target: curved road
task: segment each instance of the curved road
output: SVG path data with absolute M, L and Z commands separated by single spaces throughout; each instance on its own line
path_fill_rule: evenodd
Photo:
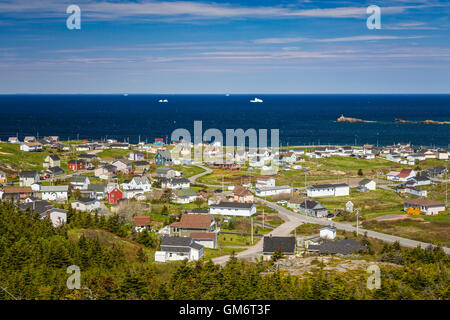
M 322 225 L 330 225 L 331 223 L 338 229 L 352 232 L 356 232 L 357 228 L 352 225 L 338 222 L 331 222 L 326 219 L 317 218 L 295 213 L 274 203 L 255 197 L 256 201 L 262 202 L 267 206 L 278 211 L 279 215 L 285 222 L 270 232 L 271 236 L 289 236 L 292 230 L 303 223 L 312 223 Z M 358 232 L 363 234 L 367 231 L 367 236 L 391 243 L 398 241 L 403 246 L 413 248 L 419 246 L 424 248 L 429 246 L 431 244 L 418 241 L 400 237 L 360 228 L 358 228 Z M 243 259 L 253 259 L 262 256 L 263 238 L 261 238 L 254 246 L 250 247 L 246 250 L 236 254 L 237 257 Z M 196 179 L 212 172 L 212 170 L 206 167 L 198 165 L 206 171 L 189 178 L 190 182 L 195 183 Z M 213 262 L 217 264 L 224 264 L 229 260 L 229 255 L 212 259 Z M 450 253 L 450 249 L 446 247 L 443 247 L 444 251 L 448 254 Z

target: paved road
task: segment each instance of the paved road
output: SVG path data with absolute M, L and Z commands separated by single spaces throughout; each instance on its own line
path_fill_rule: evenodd
M 311 223 L 323 225 L 328 225 L 331 223 L 328 219 L 316 218 L 295 213 L 274 203 L 263 200 L 259 198 L 255 198 L 257 201 L 264 202 L 266 206 L 278 211 L 280 217 L 286 222 L 269 233 L 273 236 L 289 236 L 290 234 L 295 228 L 303 223 Z M 358 228 L 358 232 L 361 234 L 367 232 L 367 236 L 381 240 L 390 243 L 397 241 L 403 246 L 413 248 L 419 246 L 426 248 L 431 244 L 404 238 L 368 230 L 362 228 Z M 262 255 L 263 243 L 263 239 L 261 239 L 253 246 L 246 250 L 236 254 L 237 258 L 250 260 L 254 260 Z M 351 232 L 356 231 L 356 228 L 350 224 L 344 223 L 332 222 L 337 229 Z M 229 260 L 229 255 L 212 259 L 213 262 L 217 264 L 223 265 Z M 450 253 L 450 248 L 443 247 L 444 251 L 448 254 Z
M 429 246 L 431 244 L 391 235 L 390 235 L 361 228 L 358 228 L 361 234 L 367 232 L 368 237 L 374 238 L 390 243 L 397 241 L 403 246 L 408 247 L 415 247 L 420 246 L 424 248 Z M 270 202 L 266 202 L 267 206 L 284 213 L 286 215 L 290 216 L 294 216 L 301 221 L 305 223 L 313 223 L 323 225 L 329 225 L 330 221 L 326 219 L 316 218 L 299 214 L 294 213 L 290 211 L 285 208 Z M 333 222 L 334 226 L 338 229 L 352 232 L 356 231 L 356 227 L 350 224 L 345 223 Z M 447 254 L 450 253 L 450 249 L 445 247 L 443 249 Z M 263 199 L 257 199 L 260 201 Z
M 196 165 L 196 166 L 201 168 L 205 170 L 205 171 L 196 175 L 192 176 L 189 178 L 188 178 L 191 184 L 192 184 L 196 183 L 196 179 L 197 179 L 203 176 L 211 173 L 212 171 L 211 169 L 200 165 Z
M 270 232 L 269 234 L 273 236 L 289 236 L 291 232 L 298 226 L 304 222 L 295 214 L 290 215 L 280 210 L 279 215 L 285 222 Z M 254 246 L 250 247 L 246 250 L 236 254 L 237 258 L 249 260 L 255 260 L 253 259 L 258 258 L 262 255 L 263 245 L 263 239 L 261 238 Z M 213 263 L 224 265 L 229 259 L 229 255 L 223 256 L 212 259 Z

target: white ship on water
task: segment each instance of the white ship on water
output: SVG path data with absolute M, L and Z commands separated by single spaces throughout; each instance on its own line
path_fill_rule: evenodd
M 261 103 L 264 101 L 261 99 L 259 99 L 255 97 L 253 100 L 250 100 L 251 103 Z
M 166 103 L 169 101 L 166 99 L 161 99 L 157 101 L 160 103 Z

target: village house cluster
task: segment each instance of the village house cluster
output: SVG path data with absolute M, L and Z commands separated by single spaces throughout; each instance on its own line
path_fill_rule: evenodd
M 208 209 L 183 213 L 179 220 L 159 230 L 162 239 L 160 250 L 155 253 L 155 260 L 162 262 L 181 259 L 198 260 L 203 256 L 204 248 L 218 249 L 218 235 L 220 231 L 216 220 L 217 216 L 251 218 L 258 214 L 256 198 L 271 199 L 281 196 L 289 196 L 290 200 L 277 202 L 295 212 L 317 218 L 329 219 L 334 217 L 320 201 L 322 197 L 349 197 L 351 186 L 344 181 L 337 183 L 309 183 L 303 191 L 288 185 L 277 185 L 277 176 L 271 166 L 275 165 L 284 171 L 298 170 L 300 176 L 308 171 L 302 167 L 306 159 L 319 159 L 333 156 L 352 157 L 367 160 L 379 158 L 405 165 L 415 166 L 428 159 L 442 160 L 444 164 L 449 158 L 449 150 L 429 147 L 414 147 L 409 144 L 400 143 L 393 146 L 377 147 L 371 145 L 315 147 L 273 152 L 270 147 L 257 150 L 244 149 L 232 154 L 225 153 L 223 158 L 215 157 L 222 154 L 223 146 L 214 142 L 202 143 L 203 151 L 209 161 L 197 163 L 190 156 L 194 146 L 180 141 L 172 141 L 172 146 L 177 148 L 184 158 L 173 154 L 170 147 L 160 137 L 150 144 L 142 142 L 134 145 L 112 139 L 97 141 L 84 140 L 73 144 L 61 142 L 56 135 L 42 138 L 26 137 L 21 141 L 16 137 L 8 138 L 10 144 L 20 144 L 21 152 L 49 152 L 42 164 L 43 170 L 22 170 L 15 176 L 0 169 L 0 201 L 14 201 L 21 210 L 35 210 L 44 218 L 49 218 L 56 228 L 67 221 L 67 211 L 56 207 L 57 204 L 68 204 L 77 211 L 109 214 L 111 209 L 129 201 L 146 202 L 154 191 L 170 190 L 171 203 L 185 205 L 201 200 L 208 204 Z M 386 179 L 396 184 L 394 192 L 405 193 L 418 197 L 404 201 L 404 209 L 407 213 L 433 215 L 446 211 L 446 204 L 426 198 L 428 192 L 419 187 L 441 182 L 440 178 L 448 173 L 446 166 L 442 165 L 423 170 L 405 169 L 387 172 Z M 249 172 L 256 172 L 253 181 L 225 187 L 215 191 L 193 189 L 191 179 L 184 177 L 180 166 L 201 165 L 210 169 L 237 170 L 247 164 Z M 344 251 L 348 248 L 359 249 L 358 244 L 347 242 L 339 244 L 333 242 L 336 232 L 334 226 L 329 226 L 320 231 L 320 236 L 325 242 L 310 241 L 309 250 L 320 252 L 325 250 Z M 293 237 L 268 237 L 264 238 L 263 255 L 268 257 L 278 248 L 282 248 L 285 254 L 294 254 L 297 244 Z M 136 232 L 152 232 L 150 216 L 134 216 L 134 228 Z M 377 190 L 377 181 L 362 176 L 354 190 L 361 192 L 372 192 Z M 124 156 L 111 158 L 97 156 L 104 150 L 124 150 Z M 348 200 L 344 211 L 353 212 L 354 204 Z M 303 195 L 303 197 L 292 197 L 294 193 Z

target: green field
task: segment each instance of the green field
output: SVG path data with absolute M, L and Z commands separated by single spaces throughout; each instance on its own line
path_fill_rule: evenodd
M 41 152 L 30 152 L 20 151 L 20 144 L 0 143 L 0 163 L 9 165 L 16 170 L 37 170 L 39 171 L 43 169 L 42 165 L 46 156 L 50 153 L 44 150 Z
M 97 153 L 97 155 L 98 157 L 103 158 L 120 158 L 129 155 L 132 150 L 116 149 L 107 149 Z
M 441 219 L 446 221 L 428 221 L 432 219 L 425 219 L 427 220 L 422 222 L 420 221 L 408 220 L 385 222 L 370 221 L 363 224 L 363 227 L 367 229 L 415 240 L 428 243 L 439 244 L 448 247 L 450 246 L 450 233 L 448 232 L 450 229 L 450 222 L 447 214 L 447 217 Z

